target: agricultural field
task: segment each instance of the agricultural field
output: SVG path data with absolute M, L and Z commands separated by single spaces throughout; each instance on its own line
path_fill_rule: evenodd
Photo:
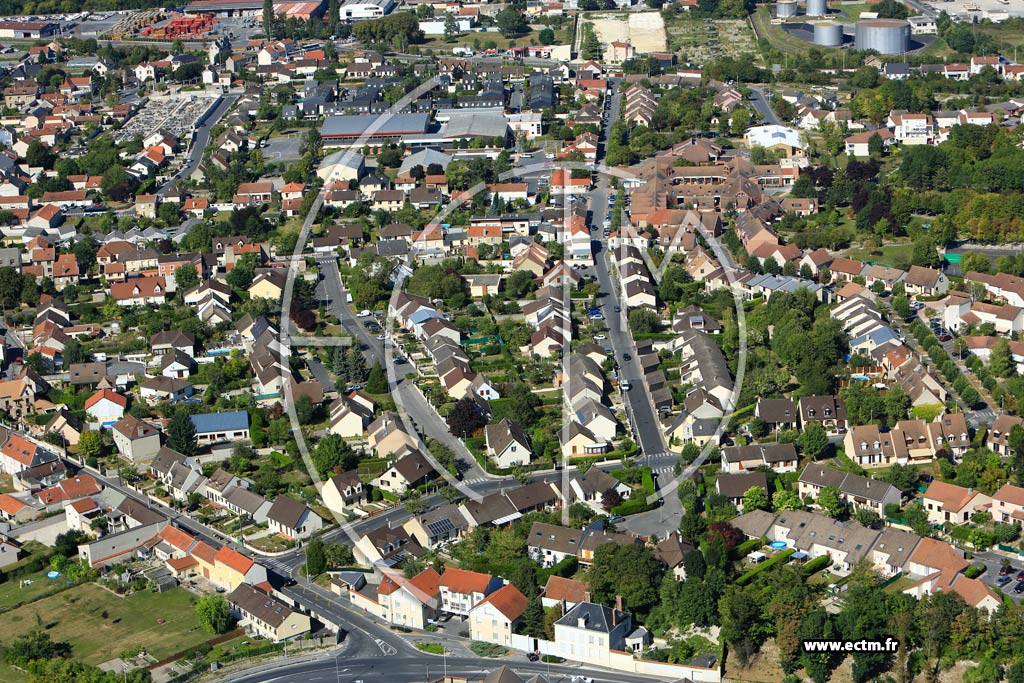
M 698 19 L 681 16 L 672 20 L 665 28 L 668 39 L 668 50 L 681 53 L 680 61 L 699 64 L 707 62 L 717 57 L 738 57 L 757 54 L 757 42 L 749 23 L 744 20 L 716 20 L 710 23 Z

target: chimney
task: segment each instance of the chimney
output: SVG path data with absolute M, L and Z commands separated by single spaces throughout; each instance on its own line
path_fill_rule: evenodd
M 618 612 L 622 612 L 623 610 L 622 598 L 621 595 L 617 595 L 616 598 L 616 611 Z
M 591 602 L 591 594 L 589 591 L 585 591 L 584 594 L 584 602 Z

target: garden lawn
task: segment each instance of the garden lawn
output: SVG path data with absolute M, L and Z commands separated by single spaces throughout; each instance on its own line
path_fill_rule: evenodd
M 50 568 L 41 571 L 18 579 L 12 578 L 0 585 L 0 614 L 5 613 L 15 605 L 34 599 L 39 596 L 59 589 L 65 580 L 63 576 L 55 580 L 47 579 L 46 574 Z M 21 587 L 21 580 L 29 580 L 33 582 L 29 585 Z
M 71 643 L 73 657 L 88 664 L 96 665 L 116 657 L 128 650 L 141 647 L 159 660 L 204 642 L 211 637 L 198 623 L 191 601 L 192 595 L 180 587 L 161 593 L 141 592 L 122 598 L 95 584 L 81 585 L 14 610 L 0 611 L 0 633 L 4 634 L 5 641 L 39 628 L 46 628 L 54 640 Z M 101 617 L 105 610 L 108 618 Z

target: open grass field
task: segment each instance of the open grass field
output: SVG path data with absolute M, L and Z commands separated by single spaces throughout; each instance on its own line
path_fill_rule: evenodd
M 848 250 L 844 255 L 848 258 L 890 266 L 894 266 L 898 262 L 909 262 L 912 256 L 913 244 L 906 244 L 896 244 L 883 246 L 879 248 L 856 248 Z
M 84 584 L 14 610 L 0 610 L 0 631 L 6 641 L 39 628 L 45 628 L 55 640 L 71 643 L 74 657 L 88 664 L 97 665 L 133 648 L 142 647 L 158 660 L 205 641 L 210 637 L 200 626 L 194 612 L 191 594 L 179 587 L 161 594 L 141 591 L 124 599 L 95 584 Z M 4 672 L 0 668 L 0 681 Z

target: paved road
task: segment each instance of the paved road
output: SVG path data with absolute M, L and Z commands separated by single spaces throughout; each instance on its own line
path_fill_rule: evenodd
M 750 87 L 751 96 L 748 100 L 757 112 L 762 115 L 765 124 L 770 124 L 779 125 L 780 123 L 777 115 L 771 107 L 767 97 L 763 91 L 758 88 Z
M 143 495 L 125 486 L 116 478 L 106 477 L 91 468 L 84 469 L 107 488 L 113 489 L 167 517 L 176 525 L 209 544 L 216 547 L 232 542 L 231 538 L 221 534 L 185 515 L 163 505 L 155 503 Z M 81 463 L 73 461 L 76 466 L 81 467 Z
M 607 326 L 607 334 L 620 369 L 620 377 L 631 384 L 633 388 L 623 393 L 623 399 L 633 436 L 644 464 L 653 465 L 663 468 L 658 483 L 671 481 L 673 477 L 671 470 L 676 458 L 667 453 L 660 422 L 652 404 L 645 380 L 636 361 L 637 353 L 634 341 L 628 328 L 625 309 L 615 314 L 615 307 L 621 307 L 620 288 L 610 271 L 608 246 L 600 231 L 607 208 L 609 193 L 609 177 L 600 174 L 595 189 L 588 195 L 588 204 L 595 238 L 593 242 L 595 270 L 604 295 L 601 300 Z M 632 516 L 617 525 L 621 529 L 647 536 L 655 532 L 661 537 L 668 531 L 677 529 L 681 512 L 677 495 L 665 496 L 665 504 L 658 509 Z M 611 127 L 619 116 L 621 92 L 617 78 L 611 81 L 611 108 L 602 135 L 606 141 Z M 599 149 L 598 161 L 603 161 L 605 148 L 603 144 Z M 634 358 L 627 362 L 624 356 L 628 353 Z
M 419 653 L 380 657 L 350 656 L 347 642 L 339 651 L 312 661 L 305 661 L 294 664 L 280 663 L 256 673 L 242 673 L 216 679 L 233 683 L 307 683 L 315 682 L 336 683 L 375 683 L 382 680 L 391 683 L 417 683 L 439 679 L 443 676 L 479 679 L 503 665 L 508 665 L 527 678 L 535 674 L 542 674 L 553 683 L 567 683 L 575 676 L 584 675 L 600 682 L 637 683 L 651 683 L 659 678 L 564 665 L 551 665 L 539 662 L 517 661 L 511 658 L 489 659 L 458 655 L 442 657 Z
M 312 375 L 319 381 L 326 391 L 330 391 L 334 386 L 334 380 L 317 356 L 311 354 L 306 357 L 306 363 Z
M 234 104 L 238 98 L 238 94 L 227 94 L 222 96 L 219 102 L 206 118 L 203 124 L 196 129 L 193 143 L 187 159 L 179 171 L 157 190 L 157 195 L 162 196 L 174 186 L 176 180 L 180 178 L 187 179 L 198 166 L 202 159 L 203 154 L 209 143 L 210 131 Z
M 406 380 L 400 365 L 397 375 L 397 384 L 392 393 L 398 405 L 407 412 L 424 438 L 433 438 L 443 443 L 455 453 L 460 463 L 460 470 L 465 480 L 482 480 L 490 477 L 480 466 L 461 440 L 450 434 L 446 424 L 413 383 Z M 346 331 L 363 346 L 370 363 L 378 362 L 386 369 L 388 362 L 385 344 L 391 344 L 390 340 L 380 340 L 369 334 L 356 318 L 347 302 L 347 293 L 342 285 L 336 259 L 330 258 L 317 260 L 323 279 L 324 290 L 328 297 L 331 310 L 339 320 Z

